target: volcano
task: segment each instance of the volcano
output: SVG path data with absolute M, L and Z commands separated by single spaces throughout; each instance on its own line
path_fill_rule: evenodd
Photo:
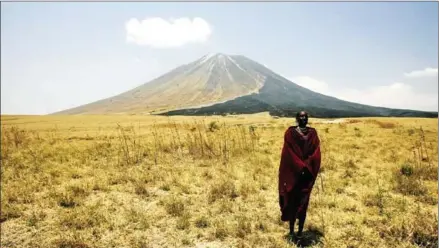
M 394 109 L 371 106 L 345 101 L 309 90 L 292 82 L 260 64 L 244 56 L 238 55 L 228 55 L 219 53 L 206 55 L 195 61 L 178 67 L 163 75 L 151 81 L 119 95 L 74 108 L 62 111 L 54 114 L 149 114 L 172 115 L 203 115 L 246 114 L 262 112 L 268 112 L 272 115 L 281 116 L 292 116 L 298 111 L 303 109 L 307 111 L 314 117 L 332 118 L 339 117 L 370 117 L 375 116 L 398 117 L 437 117 L 439 113 L 410 110 Z

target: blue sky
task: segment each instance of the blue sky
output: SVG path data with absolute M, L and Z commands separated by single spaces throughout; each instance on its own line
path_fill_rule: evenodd
M 163 74 L 177 66 L 197 59 L 207 53 L 216 52 L 244 55 L 264 65 L 299 84 L 316 91 L 343 99 L 367 104 L 390 107 L 438 111 L 438 3 L 406 2 L 395 2 L 279 3 L 258 2 L 254 3 L 159 3 L 136 2 L 127 3 L 99 2 L 89 3 L 37 2 L 31 3 L 1 3 L 1 114 L 46 114 L 77 106 L 121 93 Z

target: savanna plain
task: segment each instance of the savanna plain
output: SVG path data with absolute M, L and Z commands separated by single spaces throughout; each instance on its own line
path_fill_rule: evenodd
M 264 114 L 251 115 L 200 117 L 130 116 L 126 115 L 88 116 L 1 116 L 1 247 L 260 247 L 297 247 L 287 241 L 288 224 L 280 221 L 277 186 L 278 168 L 285 130 L 295 122 L 292 118 L 277 118 Z M 321 141 L 322 167 L 313 190 L 305 228 L 304 241 L 308 247 L 437 247 L 438 169 L 438 119 L 402 118 L 350 118 L 334 122 L 311 118 L 309 125 L 317 129 Z

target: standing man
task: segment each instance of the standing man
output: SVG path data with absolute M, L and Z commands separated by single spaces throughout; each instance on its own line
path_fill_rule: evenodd
M 317 132 L 313 127 L 307 127 L 308 119 L 308 115 L 305 111 L 297 112 L 296 118 L 297 126 L 289 127 L 285 133 L 284 138 L 284 145 L 282 150 L 281 159 L 279 170 L 279 200 L 281 212 L 281 221 L 289 221 L 290 227 L 290 239 L 300 241 L 304 225 L 311 192 L 320 168 L 321 161 L 320 144 Z M 294 227 L 296 219 L 299 219 L 299 228 L 296 238 L 294 232 Z

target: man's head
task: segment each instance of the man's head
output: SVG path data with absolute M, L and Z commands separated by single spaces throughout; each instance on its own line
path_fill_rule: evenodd
M 304 126 L 305 128 L 308 122 L 308 113 L 304 111 L 301 111 L 296 114 L 296 120 L 298 125 L 303 128 Z

